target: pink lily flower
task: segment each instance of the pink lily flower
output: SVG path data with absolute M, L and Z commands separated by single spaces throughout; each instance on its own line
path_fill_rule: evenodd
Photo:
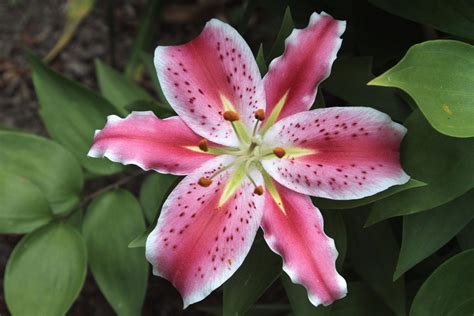
M 262 79 L 251 50 L 235 29 L 215 19 L 210 20 L 197 38 L 183 45 L 156 48 L 155 65 L 164 94 L 178 115 L 167 119 L 159 119 L 151 112 L 134 112 L 124 119 L 111 115 L 104 129 L 96 133 L 89 157 L 104 157 L 125 164 L 134 164 L 144 169 L 186 176 L 177 186 L 165 202 L 156 227 L 147 238 L 146 257 L 153 266 L 154 274 L 168 279 L 181 293 L 185 307 L 201 300 L 226 281 L 240 266 L 250 249 L 259 226 L 263 229 L 265 239 L 271 249 L 283 258 L 283 269 L 293 281 L 306 287 L 310 301 L 315 305 L 328 304 L 345 296 L 347 291 L 346 281 L 336 272 L 335 261 L 338 254 L 333 240 L 324 233 L 322 216 L 308 195 L 334 199 L 358 199 L 407 182 L 409 178 L 400 165 L 399 148 L 406 129 L 381 112 L 365 107 L 338 107 L 309 110 L 315 99 L 318 84 L 327 77 L 341 45 L 345 24 L 324 13 L 314 13 L 306 29 L 294 30 L 287 40 L 284 54 L 270 63 L 268 74 Z

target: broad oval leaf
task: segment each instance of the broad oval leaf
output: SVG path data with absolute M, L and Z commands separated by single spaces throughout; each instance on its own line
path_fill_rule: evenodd
M 394 274 L 395 279 L 440 248 L 450 240 L 470 222 L 474 217 L 474 189 L 464 195 L 446 204 L 431 210 L 411 215 L 405 216 L 403 222 L 403 235 L 401 248 L 396 270 Z
M 100 289 L 108 301 L 119 315 L 140 315 L 146 291 L 148 276 L 148 268 L 143 249 L 131 249 L 127 247 L 130 240 L 145 229 L 145 222 L 138 202 L 132 194 L 123 190 L 104 193 L 95 199 L 89 207 L 83 223 L 83 232 L 89 256 L 89 263 L 93 275 Z
M 173 175 L 167 174 L 152 173 L 144 180 L 140 188 L 139 199 L 143 209 L 146 218 L 149 223 L 152 223 L 159 213 L 161 207 L 171 188 L 177 181 L 179 177 Z
M 360 199 L 354 200 L 332 200 L 323 198 L 319 198 L 313 197 L 312 199 L 315 205 L 321 208 L 326 209 L 348 209 L 366 205 L 393 195 L 399 192 L 427 185 L 425 183 L 414 179 L 410 179 L 406 184 L 394 186 L 386 190 L 368 197 Z
M 44 196 L 43 192 L 34 184 L 26 178 L 8 172 L 0 171 L 0 233 L 26 233 L 46 224 L 54 218 L 49 206 L 48 202 Z
M 370 82 L 370 85 L 394 87 L 400 88 L 410 95 L 433 127 L 441 133 L 456 137 L 474 137 L 474 100 L 474 46 L 461 42 L 449 40 L 435 40 L 412 46 L 399 63 L 380 76 Z
M 20 176 L 30 181 L 39 187 L 50 204 L 53 212 L 57 214 L 66 212 L 79 202 L 79 194 L 82 189 L 83 183 L 83 175 L 80 167 L 77 161 L 73 155 L 58 144 L 44 138 L 24 133 L 7 131 L 0 131 L 0 165 L 3 171 L 9 172 Z
M 456 255 L 445 262 L 434 271 L 421 287 L 415 297 L 410 312 L 410 316 L 423 316 L 427 315 L 434 316 L 441 316 L 448 315 L 449 312 L 474 297 L 474 250 L 468 250 Z
M 392 277 L 396 264 L 399 247 L 392 229 L 388 222 L 383 222 L 368 228 L 363 228 L 363 220 L 368 212 L 363 208 L 359 208 L 344 214 L 346 221 L 348 233 L 348 261 L 351 263 L 354 270 L 390 308 L 396 315 L 405 315 L 406 303 L 405 284 L 403 276 L 393 283 Z
M 405 120 L 410 112 L 409 106 L 404 103 L 401 97 L 397 95 L 396 89 L 386 89 L 378 87 L 367 86 L 367 82 L 374 78 L 372 71 L 372 57 L 339 57 L 333 64 L 329 78 L 323 82 L 322 86 L 323 90 L 346 101 L 353 106 L 367 106 L 375 108 L 391 116 L 393 120 L 401 122 Z
M 448 315 L 446 316 L 471 316 L 473 315 L 474 307 L 474 298 L 467 300 L 450 311 Z
M 466 250 L 473 248 L 474 248 L 474 220 L 471 220 L 471 222 L 467 224 L 465 228 L 457 235 L 457 240 L 461 248 L 461 249 Z
M 146 100 L 150 101 L 154 99 L 141 87 L 126 77 L 126 76 L 110 66 L 97 59 L 96 58 L 95 65 L 98 82 L 101 93 L 104 97 L 118 108 L 123 109 L 129 104 L 137 101 Z
M 328 306 L 321 306 L 315 307 L 308 301 L 306 290 L 300 285 L 295 284 L 285 275 L 283 278 L 283 284 L 295 316 L 356 316 L 379 315 L 392 315 L 393 313 L 374 293 L 368 286 L 360 282 L 352 282 L 348 284 L 348 295 Z
M 416 110 L 405 122 L 408 132 L 402 144 L 401 157 L 403 167 L 410 176 L 426 183 L 427 185 L 398 193 L 394 195 L 374 203 L 372 211 L 367 221 L 367 225 L 373 224 L 382 220 L 392 217 L 411 214 L 431 209 L 446 203 L 460 196 L 470 190 L 474 185 L 474 138 L 455 138 L 446 136 L 439 133 L 432 128 L 420 112 Z
M 32 71 L 34 87 L 41 106 L 40 115 L 51 137 L 73 153 L 80 163 L 91 173 L 100 175 L 116 173 L 122 170 L 122 166 L 103 159 L 88 158 L 87 154 L 92 143 L 95 130 L 103 128 L 108 115 L 117 113 L 117 110 L 108 101 L 86 87 L 59 74 L 46 66 L 36 56 L 28 55 Z
M 334 210 L 330 211 L 322 210 L 323 217 L 324 221 L 324 229 L 328 236 L 334 240 L 338 254 L 336 261 L 336 266 L 338 271 L 342 271 L 343 264 L 346 256 L 347 248 L 347 233 L 345 224 L 344 219 L 340 211 L 336 211 Z
M 429 24 L 442 31 L 464 37 L 474 39 L 474 21 L 472 17 L 474 13 L 474 3 L 470 0 L 459 0 L 455 1 L 449 0 L 441 0 L 437 1 L 427 0 L 413 0 L 409 1 L 389 0 L 369 0 L 369 2 L 391 13 L 422 24 Z
M 224 315 L 231 315 L 235 316 L 244 315 L 260 297 L 271 284 L 280 276 L 282 269 L 282 263 L 280 257 L 273 253 L 268 247 L 262 238 L 257 237 L 249 253 L 245 259 L 242 265 L 237 271 L 224 285 L 223 312 Z
M 5 295 L 7 306 L 12 314 L 26 316 L 46 315 L 55 316 L 65 315 L 79 294 L 85 279 L 87 268 L 87 255 L 83 239 L 77 230 L 68 224 L 64 223 L 53 223 L 37 230 L 24 237 L 15 248 L 7 263 L 4 282 Z

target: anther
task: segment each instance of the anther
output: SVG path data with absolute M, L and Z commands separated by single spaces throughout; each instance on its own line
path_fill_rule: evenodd
M 265 118 L 265 113 L 263 109 L 259 109 L 255 111 L 255 118 L 260 121 L 263 121 Z
M 224 119 L 231 122 L 239 120 L 240 118 L 238 113 L 233 111 L 225 111 L 223 114 Z
M 263 186 L 260 185 L 256 187 L 254 191 L 254 193 L 260 196 L 263 195 L 264 191 L 264 190 Z
M 281 147 L 275 147 L 273 150 L 273 154 L 279 158 L 281 158 L 286 154 L 285 150 Z
M 198 145 L 201 150 L 205 152 L 209 151 L 208 150 L 208 141 L 205 139 L 201 139 L 203 140 L 200 140 Z
M 211 179 L 203 177 L 201 177 L 198 182 L 199 185 L 205 187 L 209 187 L 211 185 L 212 181 Z

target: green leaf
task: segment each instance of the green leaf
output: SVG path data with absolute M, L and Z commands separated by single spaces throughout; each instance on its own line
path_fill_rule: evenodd
M 85 279 L 87 267 L 87 258 L 85 245 L 79 232 L 70 225 L 62 223 L 53 223 L 37 230 L 24 237 L 15 248 L 7 263 L 4 282 L 5 297 L 8 308 L 13 315 L 31 316 L 42 315 L 65 315 L 79 294 Z
M 167 106 L 161 103 L 159 103 L 153 100 L 139 100 L 141 101 L 136 101 L 132 103 L 125 106 L 125 109 L 130 112 L 135 111 L 152 111 L 157 117 L 161 118 L 165 118 L 176 115 L 176 113 L 168 108 Z
M 83 225 L 83 232 L 88 251 L 90 268 L 99 287 L 106 298 L 118 315 L 140 315 L 145 296 L 148 277 L 148 268 L 143 249 L 131 249 L 127 247 L 130 240 L 145 229 L 145 224 L 139 203 L 132 194 L 124 190 L 104 193 L 95 199 L 89 207 Z
M 285 39 L 290 35 L 294 28 L 293 20 L 291 14 L 290 7 L 287 7 L 285 11 L 281 26 L 279 32 L 271 49 L 269 55 L 268 60 L 272 60 L 277 57 L 281 55 L 284 51 L 285 47 Z
M 472 88 L 474 84 L 474 46 L 457 41 L 447 40 L 435 40 L 412 46 L 399 63 L 389 70 L 369 83 L 371 85 L 394 87 L 400 88 L 410 95 L 433 127 L 441 133 L 456 137 L 474 137 L 474 106 L 473 102 L 474 92 Z
M 473 315 L 474 307 L 474 298 L 467 300 L 450 311 L 447 315 L 448 316 L 471 316 Z
M 374 76 L 371 71 L 372 67 L 372 57 L 342 57 L 337 58 L 332 68 L 330 77 L 322 84 L 322 89 L 346 101 L 351 105 L 356 106 L 369 106 L 388 114 L 394 120 L 401 122 L 405 120 L 410 113 L 410 109 L 396 93 L 396 89 L 385 89 L 371 86 L 367 86 L 367 82 L 374 78 Z
M 383 222 L 368 228 L 363 228 L 363 218 L 366 212 L 365 209 L 355 209 L 351 212 L 346 214 L 348 234 L 348 259 L 355 271 L 374 291 L 390 308 L 397 315 L 405 315 L 405 283 L 403 277 L 394 282 L 392 277 L 396 264 L 399 247 L 389 223 Z
M 141 51 L 146 50 L 150 45 L 152 41 L 154 32 L 154 28 L 158 23 L 161 14 L 162 0 L 148 0 L 144 9 L 144 12 L 140 20 L 139 27 L 132 49 L 132 52 L 127 64 L 125 72 L 128 78 L 136 80 L 141 76 L 142 68 Z
M 467 250 L 473 248 L 474 248 L 474 222 L 472 219 L 471 221 L 457 236 L 457 238 L 458 242 L 463 250 Z
M 354 200 L 333 200 L 322 198 L 318 198 L 312 197 L 314 204 L 321 208 L 326 209 L 348 209 L 366 205 L 393 195 L 400 192 L 414 188 L 415 188 L 427 185 L 425 183 L 411 178 L 408 182 L 402 185 L 393 186 L 386 190 L 368 197 L 360 199 Z
M 316 307 L 309 301 L 307 291 L 302 285 L 293 283 L 286 273 L 281 275 L 281 277 L 287 296 L 295 316 L 327 316 L 331 315 L 331 306 L 326 307 L 324 306 L 320 306 Z
M 26 233 L 46 224 L 54 218 L 49 206 L 48 202 L 44 196 L 43 192 L 34 184 L 26 178 L 0 170 L 0 233 Z
M 262 78 L 264 77 L 268 70 L 268 68 L 265 59 L 263 48 L 263 44 L 260 44 L 259 49 L 257 53 L 256 60 Z
M 386 315 L 392 315 L 393 313 L 374 293 L 368 286 L 360 282 L 352 282 L 348 284 L 348 292 L 347 296 L 333 303 L 329 306 L 321 306 L 315 307 L 309 302 L 306 291 L 303 286 L 292 283 L 286 275 L 283 279 L 283 283 L 295 316 L 349 316 Z
M 30 54 L 29 59 L 33 74 L 33 83 L 41 106 L 40 115 L 51 137 L 60 143 L 75 155 L 81 164 L 91 173 L 104 175 L 118 172 L 122 170 L 122 166 L 103 159 L 88 158 L 87 153 L 92 143 L 95 130 L 103 128 L 107 115 L 116 113 L 116 109 L 102 97 L 80 84 L 62 76 L 46 66 L 34 56 Z
M 410 312 L 410 316 L 423 316 L 427 315 L 434 316 L 442 316 L 447 315 L 451 311 L 474 297 L 474 250 L 468 250 L 456 255 L 445 262 L 435 270 L 423 284 L 414 299 Z
M 224 285 L 223 312 L 224 316 L 233 315 L 231 316 L 245 315 L 245 313 L 258 299 L 266 290 L 281 274 L 281 261 L 280 257 L 273 253 L 268 247 L 263 239 L 257 237 L 253 246 L 242 265 L 238 270 Z
M 15 174 L 31 182 L 41 190 L 51 206 L 53 213 L 58 214 L 66 212 L 79 203 L 79 193 L 81 192 L 83 184 L 83 175 L 79 165 L 73 155 L 56 143 L 44 138 L 24 133 L 5 131 L 0 131 L 0 165 L 3 171 Z
M 474 3 L 469 0 L 461 0 L 457 1 L 443 0 L 436 1 L 428 0 L 413 0 L 409 1 L 387 0 L 369 0 L 369 2 L 391 13 L 422 24 L 428 24 L 442 31 L 463 37 L 474 39 L 474 21 L 472 17 L 474 13 Z
M 348 316 L 346 315 L 355 316 L 380 315 L 392 315 L 393 313 L 375 294 L 367 285 L 357 282 L 348 283 L 348 295 L 344 298 L 336 302 L 331 305 L 331 316 Z
M 346 254 L 347 248 L 347 233 L 343 217 L 339 211 L 332 210 L 332 211 L 323 211 L 322 212 L 324 220 L 324 231 L 329 237 L 334 239 L 337 250 L 339 254 L 337 258 L 336 265 L 339 272 L 342 268 Z
M 98 59 L 96 59 L 95 62 L 96 71 L 99 87 L 102 95 L 119 109 L 124 109 L 129 104 L 134 102 L 144 100 L 151 101 L 154 99 L 141 87 L 127 78 L 126 76 Z
M 466 194 L 444 205 L 438 207 L 432 210 L 422 212 L 404 217 L 403 226 L 403 235 L 402 244 L 396 270 L 394 276 L 395 279 L 440 248 L 450 240 L 470 222 L 474 217 L 473 206 L 474 208 L 474 189 Z
M 161 207 L 171 187 L 177 183 L 178 177 L 173 175 L 167 174 L 152 173 L 145 179 L 141 186 L 140 190 L 139 199 L 143 209 L 146 219 L 150 224 L 155 219 L 158 214 Z
M 428 185 L 404 191 L 376 202 L 366 223 L 369 225 L 394 216 L 407 215 L 434 208 L 450 201 L 462 195 L 474 186 L 474 138 L 468 138 L 464 139 L 445 136 L 435 131 L 429 124 L 418 109 L 405 122 L 408 132 L 402 144 L 401 155 L 402 164 L 405 170 L 411 177 L 427 183 Z
M 143 64 L 144 64 L 148 74 L 153 82 L 159 98 L 162 104 L 166 106 L 168 108 L 172 110 L 172 109 L 161 88 L 160 82 L 159 82 L 154 64 L 153 58 L 154 57 L 149 54 L 145 52 L 141 52 L 141 54 L 140 54 Z

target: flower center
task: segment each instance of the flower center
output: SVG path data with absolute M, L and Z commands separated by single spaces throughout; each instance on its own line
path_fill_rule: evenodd
M 234 167 L 239 171 L 244 173 L 244 177 L 237 176 L 234 178 L 239 179 L 238 184 L 246 177 L 251 181 L 255 188 L 254 193 L 260 195 L 264 193 L 263 186 L 255 181 L 250 174 L 252 169 L 257 168 L 260 172 L 264 171 L 259 162 L 262 158 L 275 156 L 281 158 L 285 155 L 285 151 L 282 147 L 270 148 L 264 145 L 262 140 L 262 136 L 258 133 L 261 123 L 265 118 L 265 114 L 263 109 L 258 109 L 255 113 L 255 122 L 250 139 L 250 143 L 243 141 L 242 135 L 239 135 L 239 129 L 237 125 L 240 118 L 239 113 L 232 111 L 226 111 L 223 115 L 224 119 L 231 123 L 237 136 L 241 142 L 241 148 L 210 148 L 206 139 L 201 140 L 198 145 L 201 150 L 205 152 L 212 151 L 235 156 L 237 158 L 230 164 L 223 167 L 210 176 L 201 178 L 198 183 L 203 187 L 207 187 L 212 183 L 212 179 L 229 168 Z M 231 175 L 230 183 L 232 186 L 233 176 Z M 235 174 L 239 173 L 236 170 Z

